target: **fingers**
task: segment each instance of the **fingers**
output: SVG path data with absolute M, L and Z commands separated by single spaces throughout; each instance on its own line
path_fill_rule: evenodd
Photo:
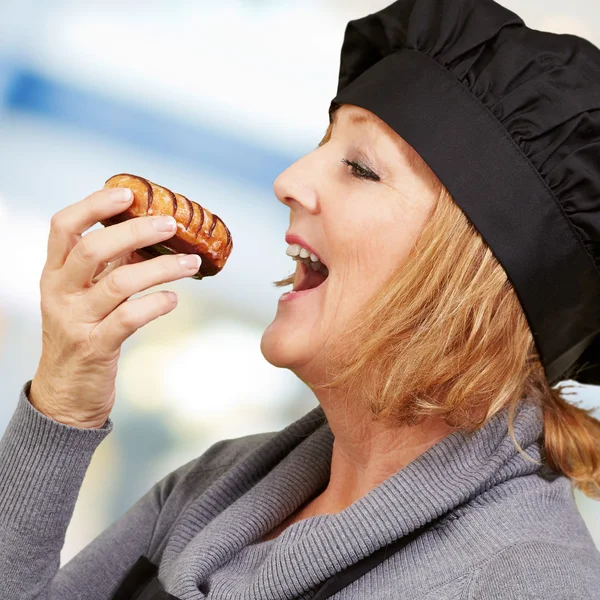
M 52 270 L 61 268 L 73 248 L 78 242 L 82 234 L 99 221 L 121 213 L 131 204 L 133 197 L 131 190 L 124 188 L 101 189 L 80 201 L 66 207 L 52 216 L 47 248 L 46 269 Z
M 129 297 L 156 285 L 168 282 L 197 273 L 200 265 L 200 259 L 198 255 L 166 255 L 158 257 L 136 264 L 123 265 L 113 270 L 100 280 L 87 294 L 87 303 L 90 311 L 88 316 L 93 322 L 103 319 L 123 303 Z
M 132 252 L 116 260 L 112 261 L 109 263 L 103 263 L 99 265 L 93 278 L 91 283 L 96 283 L 111 272 L 116 268 L 123 265 L 132 264 L 142 262 L 146 259 L 136 252 Z
M 171 238 L 176 232 L 176 222 L 173 217 L 159 216 L 147 216 L 134 218 L 123 222 L 90 232 L 80 239 L 68 256 L 63 267 L 63 283 L 65 292 L 76 291 L 88 286 L 101 264 L 112 261 L 133 251 Z
M 161 291 L 148 294 L 140 298 L 132 299 L 124 302 L 95 327 L 92 333 L 93 343 L 104 352 L 110 353 L 117 352 L 125 340 L 147 323 L 173 310 L 177 304 L 177 296 L 174 292 Z

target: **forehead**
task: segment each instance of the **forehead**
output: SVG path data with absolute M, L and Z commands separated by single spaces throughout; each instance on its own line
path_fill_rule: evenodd
M 381 127 L 381 121 L 371 112 L 363 108 L 354 105 L 344 104 L 334 111 L 332 119 L 332 124 L 335 125 L 343 122 L 354 125 L 367 124 Z

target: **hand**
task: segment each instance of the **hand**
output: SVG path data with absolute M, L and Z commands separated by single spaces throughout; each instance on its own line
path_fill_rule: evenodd
M 123 212 L 132 203 L 133 193 L 126 188 L 101 189 L 81 201 L 66 207 L 52 217 L 45 265 L 40 279 L 42 323 L 42 353 L 39 365 L 32 381 L 29 398 L 33 406 L 54 420 L 81 428 L 100 428 L 106 422 L 115 400 L 115 382 L 121 346 L 125 340 L 142 326 L 174 309 L 178 298 L 173 292 L 159 291 L 134 299 L 129 297 L 155 285 L 194 275 L 198 270 L 201 261 L 197 255 L 164 255 L 144 261 L 134 250 L 170 239 L 175 234 L 175 220 L 171 217 L 138 217 L 81 235 L 97 222 Z

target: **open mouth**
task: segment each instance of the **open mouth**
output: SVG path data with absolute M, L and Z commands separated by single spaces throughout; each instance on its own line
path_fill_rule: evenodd
M 294 281 L 293 290 L 295 292 L 310 290 L 319 287 L 328 277 L 328 270 L 316 270 L 301 260 L 299 258 L 298 263 L 298 267 Z
M 285 253 L 297 262 L 297 266 L 293 282 L 293 288 L 292 293 L 310 290 L 317 288 L 327 279 L 329 273 L 328 268 L 316 254 L 309 249 L 298 243 L 290 243 Z

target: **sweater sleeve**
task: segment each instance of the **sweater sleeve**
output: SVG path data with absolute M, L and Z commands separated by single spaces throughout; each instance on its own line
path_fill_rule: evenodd
M 82 429 L 62 424 L 47 417 L 30 404 L 28 397 L 31 380 L 22 389 L 16 409 L 0 442 L 0 586 L 4 600 L 106 600 L 122 579 L 130 565 L 142 554 L 147 552 L 160 508 L 159 489 L 155 486 L 120 519 L 100 535 L 59 571 L 60 553 L 82 483 L 94 451 L 113 428 L 110 418 L 101 429 Z

